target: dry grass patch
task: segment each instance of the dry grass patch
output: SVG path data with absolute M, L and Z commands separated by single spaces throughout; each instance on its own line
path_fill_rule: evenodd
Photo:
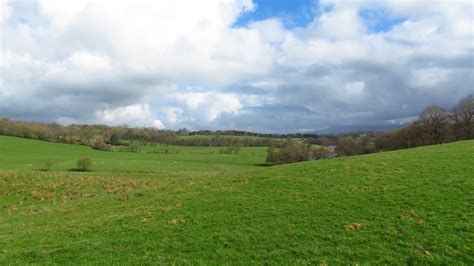
M 47 174 L 35 172 L 28 172 L 18 173 L 14 171 L 7 171 L 9 172 L 0 171 L 0 186 L 2 195 L 21 199 L 19 205 L 26 204 L 30 198 L 39 203 L 47 203 L 55 205 L 59 203 L 63 203 L 67 201 L 94 197 L 104 194 L 122 194 L 121 200 L 128 201 L 130 193 L 140 189 L 147 189 L 151 187 L 156 183 L 152 180 L 138 179 L 121 177 L 99 176 L 78 176 L 62 173 L 49 173 Z M 16 209 L 11 206 L 18 206 L 18 201 L 14 204 L 8 204 L 4 206 L 5 211 L 11 212 Z

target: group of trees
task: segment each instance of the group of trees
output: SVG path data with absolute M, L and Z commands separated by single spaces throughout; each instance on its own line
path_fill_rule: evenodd
M 462 99 L 453 109 L 447 110 L 439 106 L 431 106 L 427 108 L 422 112 L 417 120 L 407 125 L 400 129 L 382 133 L 366 133 L 348 134 L 343 136 L 339 136 L 334 140 L 337 146 L 336 151 L 338 155 L 344 155 L 348 156 L 353 155 L 370 153 L 374 152 L 410 148 L 420 146 L 438 144 L 455 141 L 473 139 L 474 137 L 474 96 L 471 95 Z
M 170 142 L 176 138 L 176 133 L 168 130 L 159 130 L 151 128 L 128 128 L 127 126 L 115 127 L 111 127 L 103 125 L 77 125 L 63 126 L 53 123 L 48 124 L 35 122 L 17 121 L 6 118 L 0 118 L 0 135 L 14 136 L 39 140 L 63 143 L 76 144 L 90 146 L 96 149 L 105 150 L 109 150 L 111 145 L 127 145 L 132 141 L 152 142 L 163 143 Z
M 267 156 L 267 162 L 271 164 L 280 164 L 326 158 L 330 158 L 336 156 L 348 156 L 400 149 L 411 148 L 419 146 L 438 144 L 462 140 L 474 139 L 474 96 L 471 95 L 462 99 L 453 109 L 447 110 L 439 106 L 431 106 L 425 109 L 420 115 L 418 119 L 400 129 L 387 132 L 358 132 L 347 134 L 335 135 L 320 137 L 310 137 L 306 138 L 300 143 L 293 141 L 286 142 L 284 147 L 278 148 L 271 147 L 268 151 Z M 313 148 L 317 145 L 321 148 Z
M 321 147 L 306 143 L 302 142 L 299 142 L 292 138 L 288 138 L 285 144 L 282 148 L 277 148 L 270 146 L 267 152 L 266 162 L 270 164 L 275 165 L 291 163 L 312 160 L 328 158 L 332 157 L 332 153 L 329 147 Z
M 250 137 L 273 138 L 283 139 L 290 138 L 305 138 L 318 137 L 318 134 L 302 133 L 276 134 L 266 133 L 258 133 L 245 131 L 231 130 L 218 130 L 214 131 L 210 130 L 201 130 L 190 132 L 185 128 L 177 130 L 177 134 L 182 136 L 203 135 L 208 135 L 231 136 L 243 136 Z
M 235 137 L 223 135 L 215 135 L 217 136 L 209 137 L 183 138 L 177 138 L 165 144 L 170 144 L 182 146 L 189 146 L 212 147 L 232 147 L 236 146 L 249 147 L 270 147 L 268 146 L 283 147 L 285 144 L 285 139 L 281 139 L 262 137 Z
M 77 125 L 63 126 L 53 123 L 48 124 L 35 122 L 17 121 L 6 118 L 0 118 L 0 135 L 5 135 L 54 142 L 85 145 L 100 150 L 109 151 L 113 145 L 129 146 L 132 143 L 156 143 L 185 146 L 224 147 L 263 147 L 267 146 L 283 147 L 285 141 L 275 137 L 281 135 L 269 135 L 266 137 L 260 136 L 259 134 L 240 131 L 206 131 L 188 132 L 185 128 L 175 132 L 168 130 L 160 130 L 152 128 L 130 128 L 126 126 L 115 127 L 111 127 L 103 125 Z M 196 134 L 197 132 L 201 132 L 215 135 L 212 137 L 183 138 L 183 136 Z M 242 136 L 249 136 L 247 137 L 233 137 L 229 135 L 232 132 L 238 132 Z

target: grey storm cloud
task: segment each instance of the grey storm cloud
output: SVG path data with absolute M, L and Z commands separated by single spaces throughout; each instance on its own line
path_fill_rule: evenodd
M 223 114 L 215 121 L 214 128 L 238 128 L 242 130 L 254 131 L 266 133 L 279 132 L 289 132 L 289 127 L 296 131 L 308 131 L 313 129 L 314 121 L 326 118 L 306 108 L 298 106 L 284 106 L 280 105 L 270 105 L 259 107 L 247 108 L 242 112 L 238 114 Z

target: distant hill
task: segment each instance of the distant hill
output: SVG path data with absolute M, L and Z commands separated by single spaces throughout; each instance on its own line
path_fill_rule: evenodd
M 342 134 L 346 133 L 359 132 L 364 132 L 368 131 L 377 132 L 382 132 L 400 128 L 403 125 L 395 124 L 392 124 L 388 125 L 339 125 L 331 126 L 327 128 L 311 132 L 319 135 Z

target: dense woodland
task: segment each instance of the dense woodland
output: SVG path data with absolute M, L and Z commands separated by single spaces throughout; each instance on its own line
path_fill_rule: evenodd
M 17 121 L 6 118 L 0 118 L 0 135 L 6 135 L 55 142 L 85 145 L 100 150 L 109 150 L 113 146 L 128 146 L 132 148 L 139 143 L 157 143 L 173 145 L 190 146 L 225 147 L 226 153 L 237 154 L 240 147 L 269 147 L 267 159 L 268 164 L 279 164 L 318 159 L 330 158 L 336 156 L 347 156 L 416 147 L 470 139 L 474 139 L 474 95 L 461 99 L 458 104 L 450 110 L 437 106 L 428 107 L 422 112 L 417 120 L 400 129 L 387 132 L 360 132 L 348 134 L 325 136 L 320 136 L 312 134 L 290 134 L 286 135 L 272 134 L 261 134 L 242 131 L 211 131 L 207 130 L 191 132 L 185 129 L 176 131 L 147 128 L 112 127 L 103 125 L 76 125 L 64 126 L 53 123 L 49 124 L 34 122 Z M 185 137 L 193 135 L 210 135 L 206 137 Z

